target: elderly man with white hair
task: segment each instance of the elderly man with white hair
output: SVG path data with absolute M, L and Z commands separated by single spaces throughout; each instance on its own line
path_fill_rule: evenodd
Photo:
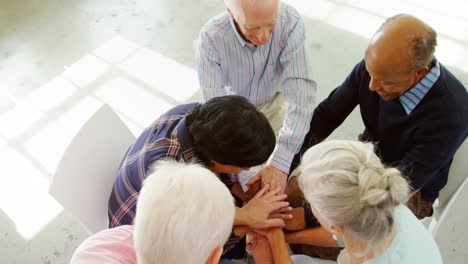
M 284 191 L 292 160 L 299 151 L 308 130 L 315 104 L 316 83 L 312 78 L 306 58 L 304 45 L 306 36 L 303 22 L 298 12 L 292 7 L 277 0 L 225 0 L 227 11 L 211 19 L 201 30 L 196 53 L 197 68 L 203 101 L 215 97 L 234 94 L 246 97 L 267 117 L 277 136 L 276 148 L 266 166 L 254 176 L 255 171 L 239 173 L 239 180 L 244 190 L 259 179 L 273 189 L 280 187 Z
M 214 173 L 198 164 L 186 164 L 174 161 L 158 161 L 153 168 L 153 172 L 148 176 L 144 182 L 137 205 L 136 221 L 134 226 L 126 225 L 102 231 L 92 236 L 83 242 L 74 253 L 71 264 L 97 263 L 156 264 L 192 263 L 197 264 L 214 264 L 218 263 L 223 252 L 223 246 L 231 232 L 233 224 L 235 211 L 234 200 L 226 186 L 220 181 Z

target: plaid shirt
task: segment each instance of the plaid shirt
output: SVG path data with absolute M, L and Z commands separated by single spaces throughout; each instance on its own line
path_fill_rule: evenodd
M 192 108 L 198 105 L 196 102 L 191 104 L 181 105 L 170 110 L 159 118 L 150 126 L 146 128 L 133 145 L 129 147 L 126 154 L 121 163 L 113 189 L 109 201 L 109 208 L 108 212 L 109 220 L 109 227 L 111 228 L 123 225 L 129 225 L 134 224 L 137 200 L 144 180 L 147 172 L 152 163 L 161 159 L 172 159 L 180 161 L 191 161 L 194 157 L 191 141 L 186 124 L 185 117 Z M 230 189 L 237 179 L 231 175 L 225 175 L 219 179 Z M 225 252 L 229 251 L 239 242 L 239 238 L 231 236 L 225 247 Z

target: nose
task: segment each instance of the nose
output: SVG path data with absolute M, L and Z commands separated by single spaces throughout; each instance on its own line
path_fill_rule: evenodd
M 264 44 L 269 41 L 268 40 L 270 36 L 271 32 L 269 29 L 264 29 L 260 31 L 256 36 L 259 42 L 259 44 Z

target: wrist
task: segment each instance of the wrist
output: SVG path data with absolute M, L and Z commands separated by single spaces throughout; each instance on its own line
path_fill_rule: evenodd
M 273 163 L 268 165 L 269 166 L 272 168 L 276 169 L 280 174 L 286 176 L 286 177 L 288 176 L 288 172 L 286 172 L 287 168 L 287 167 L 276 165 L 278 164 Z
M 246 211 L 242 206 L 242 208 L 238 207 L 236 207 L 235 216 L 234 224 L 235 226 L 240 225 L 248 225 L 248 215 Z
M 274 241 L 283 241 L 285 240 L 285 236 L 284 233 L 281 228 L 274 228 L 269 232 L 268 239 L 271 244 Z

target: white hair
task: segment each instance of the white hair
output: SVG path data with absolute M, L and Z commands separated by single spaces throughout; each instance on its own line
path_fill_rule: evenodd
M 134 236 L 136 253 L 139 264 L 163 264 L 186 263 L 204 264 L 217 246 L 222 247 L 229 237 L 233 225 L 235 210 L 233 198 L 226 186 L 209 170 L 197 164 L 186 164 L 174 161 L 158 161 L 152 166 L 151 173 L 147 176 L 138 199 L 135 223 L 135 232 Z
M 300 186 L 308 202 L 318 211 L 322 225 L 327 228 L 332 225 L 344 227 L 345 231 L 365 242 L 368 250 L 372 250 L 383 245 L 384 240 L 393 232 L 393 208 L 407 201 L 409 193 L 409 185 L 398 169 L 385 167 L 378 156 L 374 152 L 374 146 L 370 143 L 364 143 L 356 141 L 330 140 L 317 145 L 309 149 L 304 155 L 298 169 Z
M 245 1 L 243 0 L 224 0 L 225 5 L 232 13 L 235 17 L 237 19 L 239 19 L 239 16 L 244 13 L 243 12 L 241 7 L 242 5 L 241 1 Z M 250 1 L 254 2 L 257 0 L 251 0 Z
M 257 4 L 263 4 L 265 0 L 224 0 L 225 6 L 233 13 L 236 18 L 241 15 L 243 15 L 242 6 L 243 2 L 246 1 L 252 6 L 254 6 Z M 278 3 L 279 4 L 279 0 L 276 0 Z M 273 0 L 268 0 L 271 1 Z

